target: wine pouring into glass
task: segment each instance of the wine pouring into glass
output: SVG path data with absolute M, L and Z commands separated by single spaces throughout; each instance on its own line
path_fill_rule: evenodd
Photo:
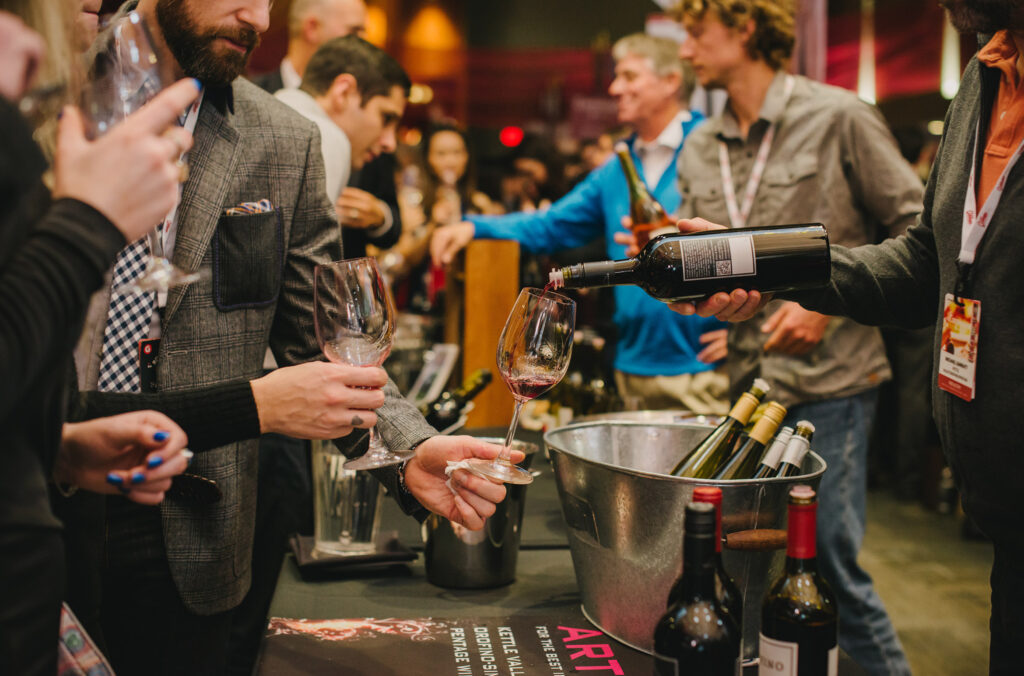
M 394 306 L 375 259 L 368 257 L 338 261 L 316 266 L 314 272 L 314 325 L 318 342 L 326 358 L 334 363 L 356 366 L 380 366 L 390 353 L 395 332 L 395 313 Z M 348 460 L 344 465 L 345 469 L 363 470 L 398 464 L 414 456 L 414 451 L 393 452 L 381 441 L 375 425 L 370 431 L 369 449 L 363 456 Z
M 499 456 L 493 460 L 475 458 L 468 461 L 471 471 L 486 478 L 508 483 L 525 484 L 532 482 L 533 477 L 530 472 L 512 464 L 510 460 L 512 442 L 523 404 L 545 392 L 559 382 L 566 373 L 571 355 L 575 325 L 575 302 L 563 295 L 534 288 L 524 288 L 520 293 L 509 315 L 499 340 L 497 352 L 497 365 L 506 384 L 515 398 L 515 408 L 504 446 Z
M 132 10 L 100 31 L 94 51 L 95 58 L 90 67 L 89 80 L 82 94 L 82 110 L 87 122 L 87 134 L 91 139 L 102 135 L 147 103 L 175 80 L 168 64 L 159 59 L 151 33 L 140 15 Z M 115 293 L 167 292 L 171 287 L 196 282 L 202 277 L 199 273 L 189 273 L 175 266 L 165 255 L 165 223 L 160 223 L 148 235 L 149 260 L 145 271 L 130 283 L 114 289 Z M 183 123 L 187 127 L 194 127 L 202 96 L 190 108 Z M 187 178 L 188 169 L 183 156 L 178 162 L 181 182 Z

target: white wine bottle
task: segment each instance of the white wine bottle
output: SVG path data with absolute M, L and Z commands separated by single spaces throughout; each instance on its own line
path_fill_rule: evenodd
M 770 387 L 765 380 L 757 378 L 749 390 L 742 394 L 723 422 L 704 439 L 670 471 L 673 476 L 706 479 L 710 478 L 718 468 L 729 456 L 746 423 Z
M 779 464 L 775 476 L 782 477 L 796 476 L 800 474 L 803 461 L 810 448 L 810 443 L 815 431 L 814 425 L 808 421 L 798 421 L 794 433 L 788 442 Z
M 809 486 L 794 486 L 789 493 L 787 557 L 784 574 L 769 588 L 762 605 L 759 650 L 759 675 L 764 676 L 838 676 L 838 614 L 835 596 L 828 584 L 819 573 L 816 560 L 816 494 Z
M 736 288 L 755 289 L 763 293 L 790 291 L 824 286 L 829 282 L 831 267 L 827 232 L 821 224 L 798 224 L 746 229 L 715 230 L 686 234 L 665 234 L 650 240 L 635 258 L 582 263 L 553 270 L 549 275 L 549 284 L 554 288 L 579 288 L 630 284 L 638 286 L 655 298 L 666 302 L 699 299 L 720 291 L 730 291 Z
M 776 472 L 783 453 L 790 439 L 794 432 L 794 428 L 786 426 L 780 430 L 764 455 L 752 478 L 758 479 L 774 476 Z
M 630 200 L 630 216 L 632 223 L 631 231 L 637 236 L 638 246 L 644 247 L 652 235 L 660 234 L 659 231 L 677 231 L 674 220 L 670 218 L 661 204 L 653 198 L 638 174 L 627 144 L 619 141 L 614 149 L 619 158 L 626 179 Z
M 741 445 L 714 474 L 713 478 L 717 480 L 748 479 L 752 477 L 763 452 L 771 440 L 786 414 L 787 408 L 776 402 L 770 402 L 750 432 L 746 442 Z

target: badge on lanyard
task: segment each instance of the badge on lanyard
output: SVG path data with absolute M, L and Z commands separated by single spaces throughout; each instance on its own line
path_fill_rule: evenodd
M 979 301 L 946 294 L 942 319 L 942 328 L 938 359 L 938 384 L 939 388 L 969 402 L 974 399 L 976 386 L 976 376 L 977 353 L 981 306 Z
M 159 350 L 160 338 L 140 340 L 138 345 L 139 371 L 141 391 L 145 393 L 152 393 L 157 391 L 157 365 Z

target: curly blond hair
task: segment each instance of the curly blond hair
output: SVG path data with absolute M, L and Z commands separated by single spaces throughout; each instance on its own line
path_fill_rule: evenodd
M 754 23 L 754 32 L 748 44 L 748 52 L 752 58 L 761 60 L 774 69 L 782 69 L 791 57 L 795 41 L 795 0 L 681 0 L 675 10 L 675 15 L 685 26 L 688 21 L 701 20 L 709 11 L 726 26 L 733 29 L 741 28 L 752 19 Z

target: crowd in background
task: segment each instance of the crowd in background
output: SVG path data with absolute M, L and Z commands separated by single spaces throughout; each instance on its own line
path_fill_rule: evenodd
M 8 385 L 0 399 L 5 470 L 0 476 L 0 673 L 54 673 L 61 620 L 83 626 L 121 674 L 250 673 L 289 533 L 310 527 L 308 439 L 335 439 L 348 455 L 365 450 L 365 430 L 378 422 L 387 445 L 417 451 L 407 464 L 377 473 L 404 511 L 421 519 L 429 510 L 478 529 L 505 489 L 459 470 L 449 491 L 445 462 L 498 454 L 491 444 L 437 435 L 383 371 L 320 362 L 310 317 L 312 268 L 340 257 L 375 256 L 388 277 L 400 310 L 443 322 L 446 277 L 470 240 L 515 239 L 523 251 L 521 283 L 539 287 L 555 263 L 623 257 L 634 251 L 625 181 L 612 147 L 624 140 L 648 188 L 671 214 L 734 226 L 822 220 L 836 245 L 898 247 L 932 202 L 924 190 L 936 144 L 913 129 L 891 134 L 879 112 L 851 94 L 787 72 L 794 41 L 794 4 L 789 0 L 685 0 L 677 16 L 691 37 L 682 44 L 638 33 L 621 38 L 612 49 L 617 123 L 597 138 L 558 139 L 530 133 L 501 157 L 480 157 L 459 120 L 435 119 L 417 135 L 401 133 L 411 82 L 399 62 L 366 41 L 364 0 L 292 0 L 287 58 L 271 73 L 247 74 L 248 59 L 270 21 L 266 0 L 131 0 L 117 11 L 142 15 L 178 81 L 105 135 L 87 134 L 87 117 L 72 105 L 90 82 L 80 63 L 96 36 L 99 3 L 92 0 L 0 0 L 0 310 L 0 365 Z M 938 441 L 924 392 L 932 379 L 932 320 L 882 333 L 866 324 L 801 308 L 796 299 L 777 299 L 752 321 L 726 326 L 731 313 L 755 317 L 746 295 L 727 310 L 672 309 L 630 286 L 612 292 L 580 292 L 579 361 L 601 356 L 601 365 L 575 368 L 604 398 L 597 408 L 677 408 L 719 416 L 756 375 L 769 376 L 793 418 L 820 420 L 816 448 L 833 467 L 822 489 L 821 559 L 840 596 L 842 648 L 872 674 L 910 673 L 898 639 L 857 555 L 864 530 L 869 441 L 892 471 L 871 476 L 912 500 L 938 479 L 924 471 Z M 186 290 L 132 295 L 120 289 L 151 253 L 148 234 L 156 225 L 170 255 L 200 275 Z M 766 179 L 753 210 L 732 208 L 722 188 L 721 162 L 731 163 L 738 187 Z M 729 92 L 724 110 L 690 110 L 696 84 Z M 1015 612 L 998 602 L 993 651 L 1005 651 Z M 141 376 L 146 345 L 158 353 L 157 386 Z M 848 306 L 816 298 L 811 305 L 847 313 Z

